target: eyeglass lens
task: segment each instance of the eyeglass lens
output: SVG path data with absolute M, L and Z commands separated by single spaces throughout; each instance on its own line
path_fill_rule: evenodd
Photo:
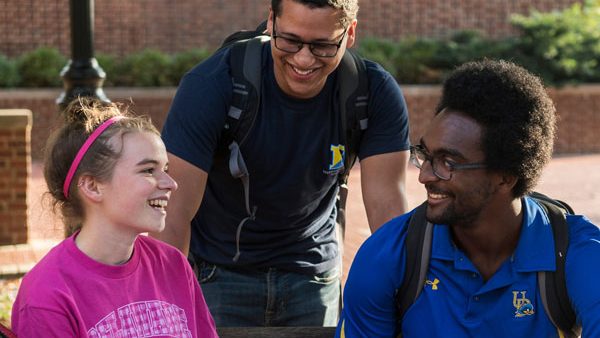
M 275 43 L 275 47 L 285 52 L 290 53 L 296 53 L 300 51 L 306 43 L 307 44 L 312 54 L 318 57 L 334 57 L 337 53 L 342 42 L 345 36 L 347 29 L 343 32 L 340 40 L 337 44 L 331 43 L 313 43 L 305 42 L 300 40 L 289 38 L 277 35 L 275 28 L 276 19 L 274 16 L 273 21 L 273 38 Z
M 411 147 L 411 161 L 417 168 L 422 169 L 423 164 L 428 160 L 431 164 L 434 175 L 443 180 L 449 180 L 452 175 L 451 169 L 443 163 L 443 159 L 438 157 L 434 157 L 424 152 L 424 150 L 417 147 Z

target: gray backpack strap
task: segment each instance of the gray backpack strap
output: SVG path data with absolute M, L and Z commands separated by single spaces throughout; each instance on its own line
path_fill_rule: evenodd
M 244 190 L 245 206 L 248 216 L 242 219 L 238 225 L 236 232 L 236 253 L 233 259 L 234 263 L 238 261 L 241 254 L 240 245 L 240 238 L 242 229 L 248 220 L 255 220 L 257 208 L 257 206 L 250 207 L 249 192 L 249 174 L 238 144 L 234 139 L 229 146 L 230 153 L 229 162 L 229 168 L 230 172 L 234 178 L 239 178 L 243 185 Z
M 244 160 L 238 145 L 236 141 L 232 141 L 232 142 L 228 147 L 230 151 L 229 164 L 229 168 L 230 172 L 234 178 L 239 178 L 242 182 L 244 187 L 245 203 L 246 210 L 249 215 L 253 214 L 250 209 L 249 196 L 249 174 Z
M 396 300 L 398 324 L 397 326 L 398 332 L 400 332 L 403 317 L 407 310 L 416 301 L 422 290 L 426 279 L 431 252 L 433 233 L 433 224 L 427 221 L 425 217 L 427 203 L 423 202 L 415 211 L 412 215 L 408 225 L 405 243 L 406 260 L 404 274 L 404 278 L 400 288 L 396 292 Z

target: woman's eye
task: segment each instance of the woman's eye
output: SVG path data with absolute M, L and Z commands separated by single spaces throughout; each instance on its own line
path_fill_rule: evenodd
M 149 168 L 142 170 L 143 173 L 152 174 L 154 173 L 154 168 Z

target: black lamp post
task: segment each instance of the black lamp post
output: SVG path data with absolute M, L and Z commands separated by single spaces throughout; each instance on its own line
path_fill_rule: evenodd
M 71 59 L 61 72 L 61 77 L 63 78 L 64 90 L 56 101 L 62 111 L 70 101 L 79 96 L 85 96 L 94 97 L 106 102 L 110 102 L 103 91 L 102 86 L 106 75 L 94 57 L 93 46 L 93 30 L 94 4 L 93 0 L 70 0 L 71 57 Z

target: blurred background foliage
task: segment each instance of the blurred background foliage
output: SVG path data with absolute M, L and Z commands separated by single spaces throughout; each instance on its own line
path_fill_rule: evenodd
M 476 31 L 459 31 L 444 39 L 410 37 L 395 41 L 374 37 L 367 37 L 360 40 L 357 50 L 363 56 L 379 63 L 393 75 L 400 84 L 430 84 L 441 83 L 448 72 L 464 62 L 486 58 L 509 60 L 523 66 L 542 77 L 547 85 L 559 85 L 593 82 L 600 82 L 600 0 L 587 0 L 582 3 L 577 3 L 564 10 L 545 13 L 534 11 L 529 15 L 512 15 L 511 24 L 519 31 L 517 36 L 496 40 L 489 39 Z M 137 86 L 141 87 L 176 86 L 183 75 L 195 65 L 211 55 L 212 51 L 205 48 L 198 48 L 172 55 L 151 49 L 143 50 L 123 58 L 102 54 L 96 56 L 98 62 L 107 75 L 104 86 Z M 60 71 L 66 64 L 67 58 L 51 47 L 42 47 L 12 60 L 0 54 L 0 87 L 48 87 L 61 86 Z

